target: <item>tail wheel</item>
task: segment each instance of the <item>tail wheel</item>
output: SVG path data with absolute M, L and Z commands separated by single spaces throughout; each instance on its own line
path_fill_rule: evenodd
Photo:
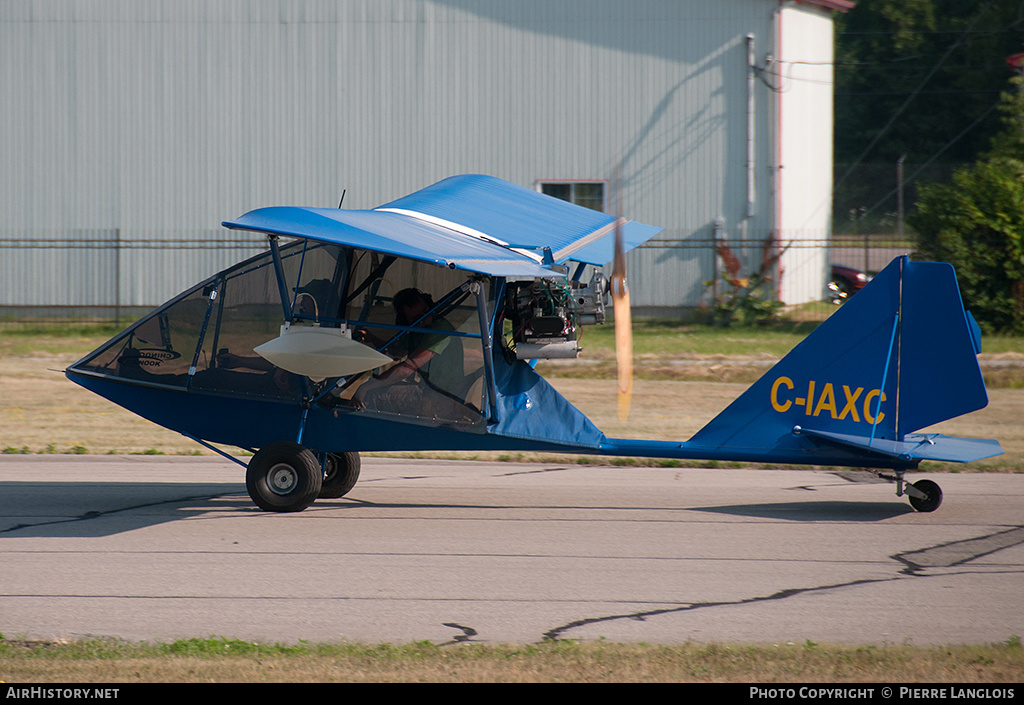
M 355 485 L 359 477 L 361 464 L 360 457 L 357 452 L 327 453 L 322 484 L 318 497 L 323 498 L 339 498 L 348 493 Z
M 246 486 L 251 499 L 263 510 L 278 512 L 295 512 L 304 510 L 318 497 L 322 482 L 322 471 L 313 453 L 297 443 L 281 441 L 272 443 L 260 449 L 249 462 L 246 474 Z
M 914 509 L 919 512 L 931 512 L 936 510 L 941 504 L 943 495 L 941 489 L 935 482 L 928 480 L 920 480 L 912 485 L 913 487 L 924 493 L 926 497 L 920 498 L 908 495 L 909 502 Z

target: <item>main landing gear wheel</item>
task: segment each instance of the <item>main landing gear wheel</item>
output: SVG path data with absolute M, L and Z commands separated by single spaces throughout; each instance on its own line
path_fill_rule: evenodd
M 361 464 L 360 457 L 357 452 L 347 452 L 343 453 L 328 453 L 326 459 L 324 476 L 318 498 L 340 498 L 349 492 L 355 485 L 359 477 Z
M 246 474 L 246 486 L 251 499 L 263 510 L 278 512 L 295 512 L 304 510 L 316 499 L 321 489 L 323 475 L 317 459 L 311 451 L 296 443 L 284 441 L 269 444 L 258 451 L 249 463 Z
M 927 496 L 920 498 L 908 493 L 909 502 L 914 509 L 920 512 L 931 512 L 936 510 L 941 504 L 943 495 L 941 489 L 935 482 L 928 480 L 920 480 L 912 485 L 915 488 Z

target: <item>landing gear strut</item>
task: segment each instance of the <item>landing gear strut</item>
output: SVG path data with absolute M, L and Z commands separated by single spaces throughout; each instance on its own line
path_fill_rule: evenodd
M 896 470 L 895 477 L 878 473 L 878 477 L 897 483 L 897 497 L 906 494 L 911 505 L 916 511 L 924 513 L 935 511 L 941 505 L 943 496 L 941 489 L 937 483 L 926 479 L 910 484 L 904 484 L 904 470 Z

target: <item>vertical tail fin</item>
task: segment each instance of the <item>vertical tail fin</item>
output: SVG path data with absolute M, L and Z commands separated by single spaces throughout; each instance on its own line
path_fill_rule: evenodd
M 764 451 L 799 446 L 793 435 L 802 433 L 862 450 L 904 458 L 908 445 L 916 447 L 921 442 L 906 435 L 927 426 L 985 407 L 987 396 L 976 356 L 979 350 L 977 325 L 963 307 L 952 266 L 945 263 L 913 262 L 903 256 L 894 261 L 726 409 L 693 437 L 687 445 Z

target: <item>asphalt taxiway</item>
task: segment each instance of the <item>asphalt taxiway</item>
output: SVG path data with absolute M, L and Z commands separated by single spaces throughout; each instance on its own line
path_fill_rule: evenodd
M 73 638 L 106 636 L 159 641 L 208 636 L 277 642 L 315 641 L 528 643 L 560 638 L 666 643 L 701 642 L 896 644 L 928 645 L 1002 642 L 1024 633 L 1024 474 L 927 474 L 944 488 L 945 501 L 935 513 L 917 514 L 889 483 L 873 482 L 869 473 L 785 470 L 600 467 L 563 463 L 529 464 L 364 458 L 361 481 L 347 498 L 318 501 L 301 514 L 271 514 L 257 510 L 244 491 L 244 468 L 221 458 L 197 457 L 0 455 L 0 633 L 9 638 Z

